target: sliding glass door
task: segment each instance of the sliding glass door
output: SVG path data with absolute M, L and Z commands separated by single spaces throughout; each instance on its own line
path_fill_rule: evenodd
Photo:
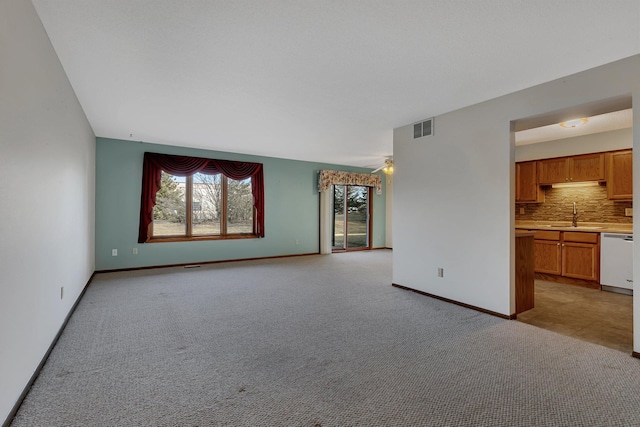
M 333 250 L 339 250 L 366 249 L 370 248 L 370 188 L 362 186 L 343 186 L 335 185 L 333 188 L 333 240 L 332 242 Z

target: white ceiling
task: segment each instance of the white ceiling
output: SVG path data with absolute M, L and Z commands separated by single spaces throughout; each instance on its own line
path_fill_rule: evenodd
M 517 146 L 568 138 L 610 131 L 627 128 L 631 128 L 633 119 L 632 112 L 632 108 L 623 110 L 587 117 L 588 121 L 583 125 L 573 128 L 569 128 L 561 127 L 558 123 L 516 132 L 515 137 L 515 143 Z
M 415 0 L 32 0 L 97 136 L 331 163 L 377 167 L 392 150 L 392 129 L 400 126 L 640 53 L 640 2 L 636 0 Z

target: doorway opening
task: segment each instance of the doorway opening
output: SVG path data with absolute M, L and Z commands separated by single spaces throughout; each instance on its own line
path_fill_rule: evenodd
M 624 96 L 519 120 L 512 123 L 516 177 L 515 188 L 514 222 L 516 230 L 533 233 L 534 307 L 517 314 L 519 321 L 587 341 L 631 353 L 633 348 L 632 328 L 633 324 L 632 268 L 626 268 L 623 280 L 617 280 L 606 271 L 621 273 L 619 267 L 606 265 L 624 258 L 632 266 L 632 153 L 633 141 L 631 96 Z M 627 250 L 612 255 L 609 243 L 613 236 L 626 238 L 621 240 Z M 571 119 L 580 119 L 577 126 L 567 126 Z
M 338 251 L 364 250 L 371 248 L 371 188 L 362 186 L 333 185 L 333 192 L 332 237 L 332 251 Z

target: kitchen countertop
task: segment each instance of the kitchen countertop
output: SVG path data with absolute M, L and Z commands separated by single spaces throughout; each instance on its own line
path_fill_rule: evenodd
M 515 229 L 534 230 L 572 231 L 585 232 L 592 232 L 599 233 L 604 232 L 608 233 L 633 234 L 633 224 L 596 223 L 582 222 L 578 221 L 578 227 L 572 227 L 570 222 L 555 222 L 533 221 L 515 221 Z

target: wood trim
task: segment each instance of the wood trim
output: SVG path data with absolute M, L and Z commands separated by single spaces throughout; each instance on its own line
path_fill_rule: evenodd
M 191 238 L 193 229 L 193 184 L 193 175 L 191 175 L 186 177 L 185 184 L 185 197 L 186 201 L 185 210 L 186 234 L 186 238 Z
M 235 262 L 260 260 L 273 259 L 296 257 L 304 256 L 319 255 L 318 251 L 313 253 L 293 254 L 285 255 L 258 257 L 223 260 L 208 261 L 187 263 L 160 265 L 135 267 L 118 269 L 98 270 L 94 273 L 106 273 L 117 272 L 132 271 L 154 269 L 163 268 L 180 267 L 197 266 L 202 265 Z
M 633 357 L 636 358 L 640 359 L 640 353 L 638 352 L 633 351 L 632 354 Z
M 566 277 L 562 276 L 536 272 L 535 277 L 536 279 L 548 281 L 573 285 L 580 286 L 593 289 L 601 289 L 601 286 L 598 282 L 590 281 L 582 279 Z
M 220 231 L 221 235 L 227 235 L 228 205 L 228 178 L 222 174 L 221 179 L 221 183 L 222 187 L 221 194 L 222 201 L 221 216 L 221 229 Z
M 191 237 L 185 236 L 158 237 L 149 239 L 144 243 L 159 243 L 174 242 L 197 241 L 220 240 L 249 239 L 254 239 L 260 238 L 255 234 L 232 234 L 228 235 L 214 235 L 192 236 Z
M 516 319 L 516 314 L 506 315 L 496 312 L 454 300 L 436 295 L 425 292 L 411 288 L 407 287 L 394 283 L 393 282 L 391 286 L 410 291 L 423 295 L 446 302 L 461 306 L 470 309 L 494 316 L 498 317 L 503 319 L 510 320 Z
M 9 427 L 33 384 L 37 378 L 56 344 L 63 332 L 76 308 L 83 297 L 88 287 L 91 283 L 96 273 L 95 270 L 91 275 L 80 294 L 69 311 L 57 333 L 51 343 L 34 372 L 28 381 L 13 407 L 8 414 L 1 427 Z

